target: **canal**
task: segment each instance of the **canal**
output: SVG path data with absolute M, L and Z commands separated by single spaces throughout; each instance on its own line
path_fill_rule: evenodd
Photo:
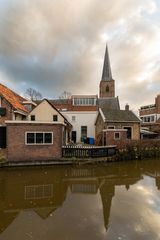
M 66 240 L 101 240 L 105 239 L 112 240 L 160 240 L 160 160 L 151 159 L 153 160 L 124 162 L 110 163 L 106 165 L 93 166 L 93 165 L 50 167 L 21 168 L 1 169 L 0 172 L 0 240 Z

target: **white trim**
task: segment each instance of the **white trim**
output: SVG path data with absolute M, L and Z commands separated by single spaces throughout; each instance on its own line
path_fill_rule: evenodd
M 103 132 L 107 132 L 109 131 L 116 132 L 114 131 L 123 132 L 128 130 L 126 129 L 118 129 L 114 128 L 116 129 L 103 129 Z
M 14 113 L 16 113 L 26 116 L 29 114 L 19 110 L 15 110 Z
M 67 111 L 63 112 L 62 110 L 59 110 L 61 114 L 62 111 L 66 117 L 66 114 L 91 114 L 99 112 L 97 110 L 93 111 L 87 111 L 89 110 L 85 111 L 80 111 L 82 110 L 74 111 Z
M 25 124 L 45 124 L 58 125 L 62 125 L 66 126 L 66 124 L 62 122 L 50 122 L 36 121 L 22 121 L 10 120 L 6 120 L 5 123 L 10 123 Z
M 31 104 L 35 106 L 36 106 L 38 105 L 34 102 L 30 100 L 27 100 L 22 102 L 24 105 Z
M 99 111 L 101 115 L 104 122 L 106 121 L 106 119 L 101 108 L 99 108 Z
M 43 132 L 45 131 L 26 131 L 25 134 L 25 145 L 36 145 L 34 146 L 41 145 L 53 145 L 53 132 L 47 131 Z M 51 133 L 52 135 L 52 142 L 50 143 L 35 143 L 37 142 L 31 143 L 27 143 L 27 134 L 29 133 L 35 133 L 33 134 L 39 133 L 43 133 L 43 141 L 44 139 L 44 134 L 47 133 Z M 34 136 L 35 138 L 35 135 Z

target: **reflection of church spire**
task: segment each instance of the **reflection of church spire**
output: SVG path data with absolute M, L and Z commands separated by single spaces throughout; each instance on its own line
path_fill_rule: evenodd
M 114 193 L 115 189 L 113 183 L 112 185 L 110 181 L 108 184 L 106 179 L 104 183 L 104 184 L 101 185 L 100 189 L 100 193 L 102 201 L 103 209 L 104 223 L 106 230 L 107 231 L 109 223 L 110 213 L 111 206 L 112 200 L 113 195 L 114 197 Z

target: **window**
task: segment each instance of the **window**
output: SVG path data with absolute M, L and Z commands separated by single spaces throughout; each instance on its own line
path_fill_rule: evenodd
M 58 121 L 58 116 L 57 115 L 53 115 L 53 121 Z
M 106 88 L 106 92 L 109 92 L 109 86 L 107 84 Z
M 76 116 L 72 116 L 72 121 L 75 121 L 76 120 Z
M 48 184 L 46 185 L 37 185 L 25 186 L 25 199 L 41 199 L 53 197 L 53 184 Z
M 120 133 L 119 132 L 115 132 L 114 135 L 114 139 L 116 140 L 120 139 Z
M 91 106 L 97 105 L 96 104 L 96 98 L 74 98 L 74 103 L 73 101 L 74 105 Z
M 36 136 L 36 144 L 43 144 L 43 133 L 36 133 L 35 138 Z
M 144 121 L 142 122 L 155 122 L 155 116 L 153 115 L 149 116 L 147 116 L 140 118 Z
M 53 134 L 51 133 L 44 133 L 44 138 L 45 144 L 50 143 L 52 143 L 52 138 Z
M 35 140 L 34 139 L 34 133 L 27 133 L 27 144 L 34 144 Z
M 107 125 L 107 129 L 115 129 L 115 126 L 113 126 L 109 125 L 108 127 Z
M 35 115 L 31 115 L 31 121 L 35 121 Z
M 124 127 L 122 128 L 127 130 L 127 139 L 132 139 L 132 128 L 130 127 Z
M 26 145 L 34 145 L 49 144 L 53 144 L 53 132 L 26 132 Z

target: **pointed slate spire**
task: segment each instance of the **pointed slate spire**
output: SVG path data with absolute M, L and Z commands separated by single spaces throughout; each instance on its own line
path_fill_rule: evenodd
M 106 49 L 105 53 L 104 62 L 103 68 L 102 77 L 101 81 L 108 81 L 112 80 L 112 76 L 110 62 L 108 50 L 108 46 L 106 44 Z

